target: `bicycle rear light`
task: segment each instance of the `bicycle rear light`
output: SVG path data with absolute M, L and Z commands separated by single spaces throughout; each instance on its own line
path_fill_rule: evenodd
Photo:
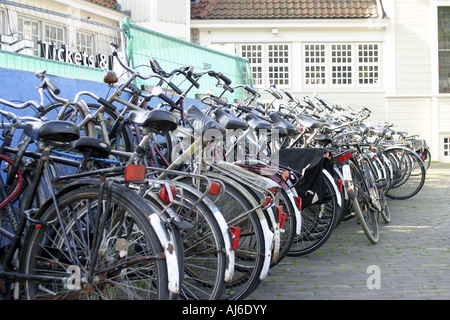
M 299 197 L 295 197 L 295 201 L 298 209 L 301 211 L 302 209 L 302 199 Z
M 125 173 L 124 175 L 125 181 L 141 181 L 145 179 L 145 165 L 133 165 L 127 164 L 125 167 Z
M 343 181 L 344 180 L 340 179 L 335 180 L 337 181 L 338 187 L 340 192 L 344 191 L 343 190 Z
M 159 194 L 159 198 L 164 201 L 164 202 L 169 204 L 170 203 L 172 202 L 177 193 L 177 189 L 174 187 L 170 187 L 170 195 L 165 186 L 164 186 L 160 189 Z
M 241 228 L 232 226 L 230 226 L 229 231 L 230 229 L 231 245 L 232 249 L 234 250 L 238 249 L 240 236 L 241 230 Z
M 276 207 L 277 213 L 277 221 L 279 225 L 280 229 L 283 229 L 285 222 L 287 218 L 287 214 L 285 212 L 284 214 L 283 207 L 281 205 L 277 205 Z
M 212 181 L 211 184 L 209 192 L 209 194 L 214 195 L 216 196 L 220 194 L 221 190 L 221 186 L 220 183 Z
M 265 196 L 264 203 L 264 207 L 267 207 L 270 203 L 271 205 L 272 199 L 272 197 L 270 196 Z
M 352 158 L 352 153 L 350 152 L 348 152 L 338 157 L 338 161 L 341 163 Z

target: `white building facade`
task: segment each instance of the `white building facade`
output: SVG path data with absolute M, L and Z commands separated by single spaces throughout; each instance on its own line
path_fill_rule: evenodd
M 396 130 L 416 134 L 426 140 L 431 149 L 433 161 L 450 161 L 450 70 L 450 62 L 447 55 L 446 26 L 450 29 L 450 1 L 436 0 L 385 0 L 373 2 L 366 10 L 367 18 L 331 18 L 321 17 L 292 19 L 275 18 L 261 19 L 250 18 L 220 19 L 220 12 L 209 19 L 207 14 L 202 18 L 193 18 L 190 23 L 199 44 L 248 58 L 252 66 L 255 79 L 259 88 L 264 88 L 274 82 L 296 96 L 316 93 L 325 99 L 333 102 L 366 106 L 373 111 L 371 119 L 373 124 L 384 121 L 394 123 Z M 339 1 L 350 3 L 363 1 Z

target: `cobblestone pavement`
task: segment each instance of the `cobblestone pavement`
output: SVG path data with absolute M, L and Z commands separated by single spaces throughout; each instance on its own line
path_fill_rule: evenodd
M 315 252 L 303 257 L 287 257 L 270 271 L 269 275 L 247 300 L 340 300 L 344 299 L 359 300 L 371 299 L 398 300 L 450 300 L 450 164 L 432 163 L 427 175 L 425 185 L 417 195 L 407 200 L 388 200 L 391 211 L 391 222 L 387 224 L 380 220 L 380 242 L 375 245 L 371 244 L 362 232 L 360 226 L 356 224 L 356 219 L 352 219 L 339 225 L 327 242 Z

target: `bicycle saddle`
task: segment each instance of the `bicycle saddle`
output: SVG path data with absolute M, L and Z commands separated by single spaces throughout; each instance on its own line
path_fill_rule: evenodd
M 52 120 L 44 122 L 31 122 L 27 123 L 24 129 L 24 133 L 32 138 L 36 140 L 52 142 L 68 142 L 76 140 L 80 138 L 80 131 L 75 123 L 59 120 Z
M 178 125 L 178 121 L 176 116 L 172 113 L 166 110 L 156 109 L 158 110 L 134 110 L 129 113 L 128 118 L 131 121 L 141 126 L 149 129 L 153 131 L 172 131 L 176 129 Z
M 221 109 L 216 109 L 214 112 L 216 118 L 219 123 L 226 129 L 241 129 L 246 130 L 249 126 L 247 122 L 226 112 Z
M 322 128 L 324 125 L 324 123 L 320 122 L 308 117 L 301 115 L 296 115 L 296 116 L 299 120 L 302 126 L 305 127 L 309 128 L 314 129 Z
M 299 130 L 290 122 L 283 118 L 279 115 L 276 113 L 272 113 L 271 112 L 270 117 L 276 127 L 281 127 L 285 129 L 287 133 L 287 135 L 295 135 L 299 133 Z
M 186 120 L 189 125 L 194 131 L 197 134 L 204 134 L 207 130 L 212 129 L 216 129 L 222 132 L 224 131 L 223 127 L 216 121 L 210 117 L 206 115 L 198 108 L 194 105 L 191 105 L 186 112 Z
M 272 124 L 268 122 L 257 117 L 255 114 L 251 113 L 247 113 L 245 117 L 245 119 L 248 123 L 251 128 L 255 130 L 267 129 L 269 130 L 273 128 Z
M 71 142 L 71 145 L 74 150 L 84 155 L 89 157 L 100 158 L 106 158 L 110 155 L 111 151 L 111 146 L 103 140 L 92 137 L 84 136 L 79 139 L 75 141 Z

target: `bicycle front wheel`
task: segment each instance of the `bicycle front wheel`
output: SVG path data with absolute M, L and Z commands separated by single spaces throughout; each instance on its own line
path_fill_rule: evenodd
M 379 240 L 378 215 L 370 203 L 370 192 L 368 188 L 372 184 L 367 180 L 369 172 L 363 173 L 353 161 L 350 161 L 350 168 L 353 180 L 356 196 L 352 200 L 353 209 L 363 230 L 370 242 L 376 244 Z
M 52 204 L 37 218 L 43 224 L 38 224 L 28 233 L 22 257 L 23 272 L 33 278 L 25 281 L 25 293 L 27 299 L 83 299 L 87 300 L 108 299 L 132 300 L 136 299 L 149 300 L 168 299 L 168 275 L 162 247 L 156 234 L 146 216 L 149 212 L 143 200 L 132 191 L 126 188 L 112 185 L 110 197 L 104 193 L 103 198 L 99 200 L 100 186 L 87 186 L 70 191 L 59 197 L 57 205 Z M 60 215 L 56 214 L 59 208 Z

